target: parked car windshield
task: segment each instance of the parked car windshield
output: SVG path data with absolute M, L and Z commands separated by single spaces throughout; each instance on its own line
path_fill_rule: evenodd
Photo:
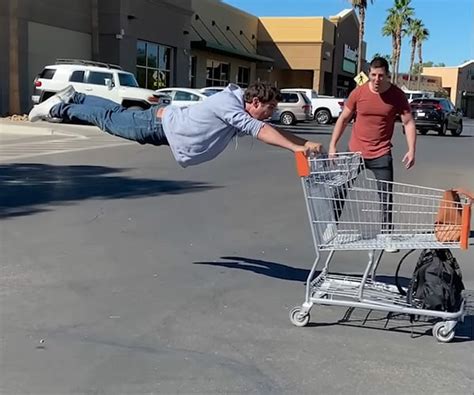
M 222 91 L 224 89 L 205 89 L 200 92 L 204 94 L 204 95 L 209 96 L 213 95 Z
M 173 100 L 178 101 L 199 101 L 200 99 L 201 98 L 197 95 L 190 92 L 177 90 L 173 99 Z
M 433 105 L 439 104 L 439 102 L 438 100 L 428 99 L 416 99 L 411 102 L 412 105 L 416 104 Z
M 410 95 L 411 95 L 411 99 L 415 100 L 423 97 L 423 94 L 420 93 L 416 94 L 412 94 L 407 93 L 405 94 L 408 100 L 409 98 L 410 100 Z
M 118 73 L 120 85 L 122 86 L 135 87 L 139 87 L 139 86 L 133 74 L 123 73 Z

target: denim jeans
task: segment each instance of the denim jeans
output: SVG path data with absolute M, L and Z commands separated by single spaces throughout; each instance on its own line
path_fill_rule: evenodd
M 366 168 L 372 171 L 377 181 L 377 185 L 379 193 L 379 197 L 382 204 L 382 218 L 383 222 L 382 227 L 382 231 L 390 232 L 393 227 L 393 196 L 392 192 L 393 172 L 393 159 L 390 153 L 378 158 L 365 160 Z M 391 183 L 381 182 L 381 181 L 388 181 Z
M 110 134 L 117 136 L 143 144 L 162 145 L 169 145 L 163 130 L 161 119 L 156 116 L 157 111 L 160 106 L 153 106 L 146 110 L 130 111 L 116 103 L 110 100 L 91 95 L 87 95 L 76 92 L 69 103 L 60 103 L 53 107 L 50 112 L 51 116 L 69 121 L 76 121 L 87 122 L 97 126 L 102 130 Z
M 366 169 L 371 170 L 373 173 L 377 182 L 377 187 L 380 200 L 382 204 L 382 232 L 390 233 L 393 228 L 392 219 L 393 204 L 392 187 L 392 183 L 379 182 L 382 181 L 386 181 L 393 182 L 393 160 L 391 154 L 387 154 L 377 158 L 364 160 Z M 335 189 L 335 210 L 336 220 L 338 220 L 342 213 L 344 206 L 344 200 L 348 192 L 348 185 Z

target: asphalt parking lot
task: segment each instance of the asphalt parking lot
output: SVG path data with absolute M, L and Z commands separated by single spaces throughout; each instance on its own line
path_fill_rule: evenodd
M 1 201 L 0 258 L 3 273 L 0 279 L 1 315 L 1 366 L 0 393 L 5 394 L 376 394 L 474 394 L 474 334 L 471 314 L 458 328 L 456 340 L 448 344 L 437 343 L 431 335 L 431 326 L 423 322 L 412 325 L 403 317 L 387 320 L 384 314 L 355 310 L 349 320 L 343 321 L 347 308 L 313 307 L 310 324 L 302 329 L 290 325 L 288 310 L 304 301 L 304 282 L 315 256 L 303 196 L 291 153 L 240 137 L 216 160 L 194 168 L 180 169 L 167 149 L 142 146 L 107 136 L 92 127 L 44 124 L 28 130 L 28 125 L 1 122 L 2 157 L 0 164 Z M 394 140 L 395 174 L 398 181 L 446 189 L 461 185 L 474 191 L 474 122 L 467 122 L 462 137 L 419 136 L 416 167 L 408 172 L 401 165 L 405 144 L 399 125 Z M 367 260 L 367 253 L 349 251 L 336 254 L 334 271 L 360 275 Z M 328 144 L 332 128 L 308 123 L 289 128 L 302 136 Z M 474 290 L 473 247 L 466 251 L 454 251 L 463 271 L 466 288 Z M 391 281 L 402 253 L 386 255 L 379 272 L 384 280 Z M 402 275 L 409 279 L 412 267 L 408 264 Z

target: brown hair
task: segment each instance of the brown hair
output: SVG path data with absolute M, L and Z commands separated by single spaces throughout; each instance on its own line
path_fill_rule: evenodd
M 387 73 L 389 73 L 389 66 L 388 62 L 385 58 L 381 57 L 375 57 L 370 63 L 370 68 L 384 68 Z
M 282 97 L 280 92 L 278 88 L 272 86 L 268 83 L 259 81 L 251 84 L 246 88 L 244 96 L 244 100 L 248 103 L 252 102 L 253 98 L 257 98 L 262 103 L 267 103 L 273 100 L 281 101 Z

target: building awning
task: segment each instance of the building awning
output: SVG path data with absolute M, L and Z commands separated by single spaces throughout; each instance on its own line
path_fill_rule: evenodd
M 273 59 L 268 57 L 229 47 L 214 43 L 203 40 L 197 41 L 191 41 L 191 49 L 197 49 L 206 50 L 212 52 L 231 56 L 235 56 L 239 58 L 251 61 L 268 62 L 274 63 Z

